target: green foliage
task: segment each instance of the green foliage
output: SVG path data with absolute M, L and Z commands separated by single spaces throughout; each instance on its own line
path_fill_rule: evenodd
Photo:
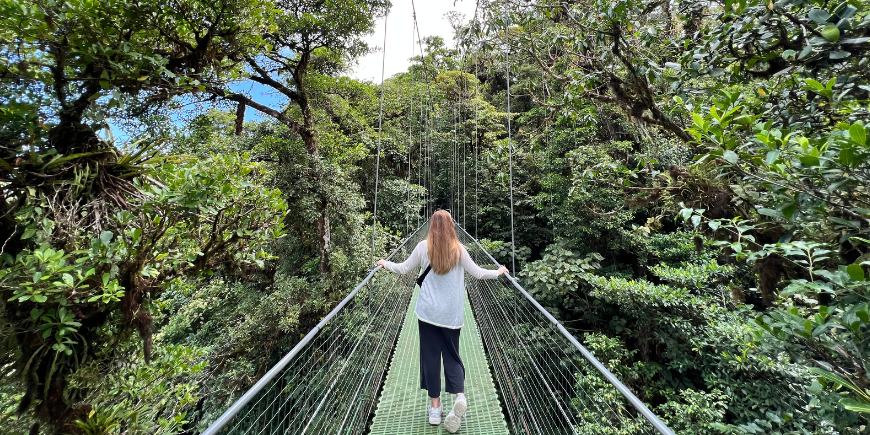
M 136 326 L 145 342 L 142 352 L 148 361 L 151 356 L 151 302 L 162 286 L 179 277 L 220 269 L 234 272 L 244 267 L 263 267 L 272 256 L 265 251 L 266 245 L 281 236 L 286 204 L 278 191 L 262 186 L 263 167 L 244 156 L 228 155 L 176 164 L 166 163 L 153 169 L 153 177 L 132 183 L 137 189 L 128 209 L 117 209 L 105 219 L 92 220 L 105 210 L 100 202 L 69 208 L 46 197 L 21 208 L 15 216 L 22 230 L 22 240 L 32 244 L 14 256 L 4 253 L 4 268 L 0 276 L 4 302 L 3 318 L 14 325 L 15 335 L 28 343 L 17 356 L 16 374 L 26 385 L 33 381 L 39 388 L 29 388 L 25 402 L 40 400 L 38 407 L 49 406 L 61 422 L 66 398 L 85 396 L 101 383 L 69 384 L 68 377 L 87 369 L 85 364 L 112 365 L 117 358 L 132 358 L 131 354 L 104 352 L 104 346 L 125 345 L 129 329 Z M 97 412 L 98 420 L 136 419 L 141 411 L 123 410 L 113 408 Z M 193 401 L 187 398 L 168 410 L 174 419 Z M 92 236 L 90 225 L 103 227 L 96 237 Z
M 729 265 L 721 266 L 714 260 L 710 260 L 700 264 L 685 264 L 681 267 L 672 267 L 666 264 L 657 264 L 650 269 L 651 273 L 666 281 L 679 286 L 683 286 L 691 288 L 705 288 L 714 287 L 714 284 L 730 277 L 734 272 L 734 267 Z
M 596 270 L 600 265 L 600 261 L 604 259 L 601 255 L 594 253 L 584 258 L 569 250 L 557 245 L 551 245 L 547 250 L 542 259 L 528 264 L 524 268 L 520 276 L 529 292 L 540 302 L 546 306 L 557 307 L 569 292 L 576 292 L 582 283 L 582 274 Z
M 486 3 L 473 24 L 454 23 L 463 49 L 446 47 L 441 37 L 424 37 L 421 58 L 385 84 L 383 125 L 379 128 L 378 87 L 340 76 L 368 49 L 362 38 L 389 6 L 383 1 L 292 2 L 175 0 L 160 2 L 6 0 L 0 3 L 0 161 L 2 262 L 0 273 L 0 420 L 4 433 L 28 433 L 36 415 L 49 433 L 168 433 L 205 427 L 322 316 L 368 270 L 371 256 L 386 251 L 419 222 L 418 213 L 425 206 L 447 208 L 504 265 L 516 254 L 518 275 L 532 294 L 583 336 L 587 346 L 679 433 L 857 434 L 867 430 L 870 387 L 867 372 L 870 150 L 867 139 L 869 21 L 867 2 L 769 1 L 663 2 L 651 0 Z M 136 141 L 120 151 L 96 135 L 109 119 L 172 138 Z M 578 372 L 577 385 L 592 394 L 575 402 L 624 409 L 616 390 Z M 614 411 L 603 421 L 576 428 L 579 433 L 635 433 L 641 421 Z M 207 100 L 218 104 L 183 126 L 159 126 L 177 105 Z M 271 88 L 284 99 L 273 108 L 240 90 L 238 82 L 250 79 Z M 379 208 L 374 253 L 370 244 L 375 187 Z M 264 114 L 268 121 L 241 123 L 244 107 Z M 373 183 L 378 143 L 381 151 L 378 187 Z M 37 412 L 17 415 L 18 402 Z M 510 89 L 512 113 L 505 112 Z
M 198 399 L 195 394 L 199 386 L 186 381 L 191 378 L 202 379 L 200 373 L 208 363 L 202 360 L 202 353 L 185 346 L 163 346 L 156 348 L 155 357 L 151 364 L 143 365 L 127 363 L 119 370 L 95 362 L 85 366 L 75 374 L 71 381 L 73 387 L 90 389 L 88 400 L 94 404 L 87 417 L 76 421 L 76 426 L 86 435 L 115 433 L 120 426 L 131 434 L 169 434 L 178 433 L 188 421 L 187 412 Z

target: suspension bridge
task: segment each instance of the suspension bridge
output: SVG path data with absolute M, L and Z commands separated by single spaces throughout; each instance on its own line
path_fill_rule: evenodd
M 376 267 L 326 316 L 302 340 L 201 434 L 205 435 L 354 434 L 386 435 L 448 433 L 444 427 L 427 424 L 427 392 L 419 388 L 419 336 L 414 309 L 419 288 L 415 286 L 416 274 L 379 273 L 381 266 Z M 612 435 L 651 434 L 674 435 L 671 430 L 508 273 L 496 280 L 479 280 L 466 275 L 465 325 L 460 340 L 460 353 L 466 369 L 466 395 L 470 404 L 459 433 L 482 435 Z M 429 101 L 419 101 L 418 183 L 430 194 L 423 213 L 432 215 L 432 106 L 431 77 L 424 77 Z M 456 127 L 461 111 L 454 105 L 449 205 L 465 217 L 466 167 L 458 158 L 467 152 Z M 501 265 L 458 223 L 456 233 L 478 266 L 496 268 Z M 374 260 L 384 93 L 382 69 L 372 235 L 372 264 Z M 402 262 L 428 233 L 428 220 L 413 231 L 387 258 Z M 514 270 L 513 150 L 509 115 L 507 121 L 512 260 Z M 477 108 L 475 104 L 473 144 L 475 189 L 478 183 L 478 147 Z M 414 27 L 421 65 L 426 64 L 414 6 Z M 510 78 L 509 57 L 506 51 L 507 112 L 510 116 Z M 413 135 L 409 121 L 408 181 L 410 185 Z M 452 407 L 453 396 L 442 394 L 445 412 Z M 414 115 L 413 95 L 409 99 L 408 116 Z M 386 18 L 384 24 L 384 54 L 386 53 Z
M 379 273 L 379 265 L 283 358 L 206 430 L 202 435 L 351 434 L 447 434 L 443 426 L 429 426 L 426 417 L 427 393 L 419 388 L 418 337 L 414 311 L 416 274 Z M 459 433 L 476 434 L 578 435 L 593 434 L 673 434 L 656 415 L 593 356 L 564 326 L 534 300 L 513 277 L 506 275 L 496 280 L 483 281 L 466 275 L 466 318 L 459 348 L 467 371 L 466 391 L 470 406 Z M 496 260 L 458 224 L 456 232 L 478 265 L 498 268 Z M 428 233 L 428 223 L 422 224 L 388 258 L 402 261 Z M 452 396 L 444 394 L 445 410 L 452 406 Z

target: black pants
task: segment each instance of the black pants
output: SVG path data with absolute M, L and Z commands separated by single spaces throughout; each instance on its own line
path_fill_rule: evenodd
M 452 329 L 439 327 L 422 321 L 418 319 L 420 344 L 420 367 L 421 389 L 427 390 L 430 398 L 440 398 L 441 384 L 441 361 L 443 356 L 443 362 L 446 385 L 446 391 L 451 394 L 464 393 L 465 369 L 459 354 L 460 329 Z

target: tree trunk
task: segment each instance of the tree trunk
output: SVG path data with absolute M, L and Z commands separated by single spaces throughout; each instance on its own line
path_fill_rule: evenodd
M 322 194 L 317 202 L 318 218 L 317 223 L 320 260 L 320 270 L 322 277 L 331 274 L 330 252 L 331 238 L 330 221 L 327 209 L 328 201 Z
M 316 138 L 313 125 L 313 116 L 309 119 L 310 112 L 303 109 L 304 122 L 305 128 L 300 132 L 309 155 L 309 169 L 311 176 L 314 180 L 314 185 L 317 192 L 317 215 L 318 246 L 320 262 L 320 270 L 322 277 L 331 274 L 331 263 L 330 259 L 331 237 L 330 221 L 328 211 L 329 198 L 325 195 L 325 190 L 322 185 L 324 181 L 323 176 L 322 162 L 320 161 Z
M 331 273 L 331 265 L 330 256 L 331 240 L 330 221 L 328 211 L 329 198 L 325 195 L 322 164 L 320 160 L 315 128 L 313 111 L 308 96 L 305 80 L 311 53 L 307 52 L 302 54 L 298 68 L 293 75 L 296 83 L 298 95 L 298 104 L 302 114 L 302 127 L 300 133 L 310 159 L 309 163 L 315 183 L 318 198 L 317 205 L 318 216 L 317 218 L 318 244 L 320 260 L 320 271 L 323 278 Z

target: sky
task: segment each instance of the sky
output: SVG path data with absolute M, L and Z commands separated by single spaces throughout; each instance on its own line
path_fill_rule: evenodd
M 385 79 L 406 70 L 410 64 L 410 58 L 420 54 L 416 39 L 416 32 L 412 35 L 414 23 L 411 0 L 392 0 L 392 6 L 386 19 L 387 23 L 386 55 L 384 59 L 384 18 L 376 20 L 373 33 L 364 38 L 368 45 L 374 49 L 371 53 L 359 59 L 356 65 L 347 75 L 358 80 L 367 80 L 378 85 L 381 81 L 382 61 Z M 462 16 L 463 23 L 472 20 L 478 0 L 415 0 L 415 4 L 420 37 L 441 36 L 449 48 L 453 45 L 453 29 L 444 15 L 451 11 L 458 11 Z M 232 86 L 233 91 L 246 91 L 257 101 L 273 107 L 283 101 L 273 89 L 251 82 L 242 82 Z M 116 143 L 123 144 L 131 139 L 126 131 L 109 121 Z M 264 119 L 262 114 L 251 108 L 247 108 L 245 116 L 245 121 L 260 121 Z M 183 123 L 180 119 L 174 119 L 173 123 L 179 126 Z
M 392 0 L 392 7 L 387 18 L 387 32 L 384 77 L 388 78 L 407 69 L 410 57 L 420 55 L 419 47 L 416 43 L 416 33 L 412 40 L 413 17 L 411 0 Z M 449 48 L 453 45 L 453 30 L 444 15 L 450 11 L 456 11 L 464 15 L 463 22 L 468 22 L 473 18 L 477 0 L 415 0 L 420 37 L 433 36 L 441 36 Z M 380 83 L 384 42 L 384 18 L 376 21 L 374 33 L 365 38 L 370 47 L 376 47 L 378 50 L 360 59 L 350 76 L 359 80 L 369 80 L 375 83 Z
M 373 33 L 365 38 L 366 43 L 375 50 L 360 59 L 348 75 L 356 80 L 367 80 L 378 85 L 381 81 L 382 64 L 385 79 L 407 70 L 412 56 L 418 56 L 421 52 L 415 36 L 411 37 L 414 23 L 412 0 L 392 0 L 392 6 L 386 19 L 387 23 L 386 56 L 384 57 L 385 42 L 384 37 L 385 28 L 383 19 L 376 20 Z M 451 11 L 456 11 L 463 15 L 463 23 L 472 20 L 478 0 L 415 0 L 420 37 L 441 36 L 448 47 L 453 46 L 453 29 L 444 15 Z M 258 84 L 247 82 L 235 85 L 234 90 L 249 89 L 251 94 L 256 100 L 272 106 L 281 101 L 272 89 Z M 246 112 L 246 121 L 263 121 L 263 115 L 250 108 Z

